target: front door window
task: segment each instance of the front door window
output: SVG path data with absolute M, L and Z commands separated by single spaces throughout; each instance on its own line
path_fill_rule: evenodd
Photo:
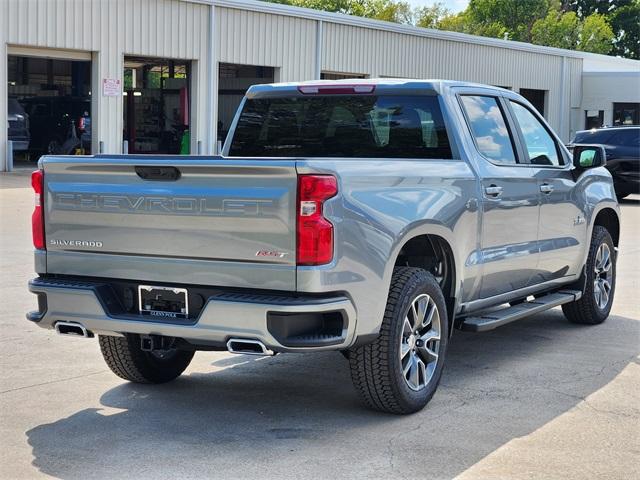
M 524 140 L 525 147 L 531 163 L 537 165 L 545 165 L 558 166 L 562 163 L 560 158 L 555 140 L 544 126 L 531 111 L 521 104 L 513 101 L 509 101 Z

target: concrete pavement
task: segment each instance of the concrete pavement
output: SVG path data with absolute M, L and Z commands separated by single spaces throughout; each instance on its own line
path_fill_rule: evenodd
M 199 351 L 185 375 L 169 385 L 154 386 L 131 385 L 114 376 L 103 363 L 96 340 L 62 338 L 26 322 L 23 313 L 35 307 L 35 297 L 26 291 L 26 281 L 33 276 L 30 229 L 33 199 L 27 175 L 0 175 L 0 324 L 2 328 L 0 363 L 0 478 L 281 478 L 394 478 L 535 479 L 640 478 L 640 272 L 640 196 L 625 202 L 616 297 L 612 317 L 601 326 L 585 327 L 568 324 L 559 309 L 483 334 L 454 333 L 441 386 L 426 410 L 406 418 L 375 413 L 362 408 L 350 381 L 346 361 L 337 353 L 260 358 Z

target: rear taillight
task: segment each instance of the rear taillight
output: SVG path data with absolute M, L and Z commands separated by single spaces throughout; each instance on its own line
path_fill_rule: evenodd
M 297 265 L 320 265 L 330 263 L 333 258 L 334 243 L 333 226 L 323 215 L 323 205 L 326 200 L 336 195 L 338 191 L 336 178 L 330 175 L 299 175 L 298 180 L 297 238 Z
M 38 249 L 45 249 L 44 216 L 44 172 L 41 170 L 37 170 L 32 173 L 31 182 L 35 196 L 35 207 L 32 216 L 32 234 L 34 247 Z

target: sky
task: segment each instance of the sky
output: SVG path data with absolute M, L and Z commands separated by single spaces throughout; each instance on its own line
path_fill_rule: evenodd
M 414 7 L 430 6 L 431 5 L 438 2 L 442 3 L 449 9 L 455 13 L 459 12 L 465 9 L 470 0 L 407 0 L 409 4 L 410 4 Z

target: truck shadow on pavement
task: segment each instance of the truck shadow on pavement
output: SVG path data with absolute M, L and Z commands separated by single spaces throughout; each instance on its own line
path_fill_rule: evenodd
M 235 357 L 213 363 L 224 370 L 213 373 L 190 373 L 167 385 L 147 386 L 124 383 L 104 393 L 100 400 L 105 409 L 88 408 L 50 424 L 43 424 L 26 432 L 36 466 L 43 473 L 64 478 L 114 478 L 135 477 L 202 478 L 399 477 L 451 478 L 460 473 L 512 439 L 526 435 L 553 420 L 613 380 L 639 354 L 640 321 L 617 316 L 600 326 L 586 327 L 569 324 L 557 309 L 485 334 L 454 333 L 442 382 L 432 402 L 422 412 L 405 417 L 369 412 L 360 403 L 350 381 L 347 362 L 338 353 L 282 355 L 273 358 Z

